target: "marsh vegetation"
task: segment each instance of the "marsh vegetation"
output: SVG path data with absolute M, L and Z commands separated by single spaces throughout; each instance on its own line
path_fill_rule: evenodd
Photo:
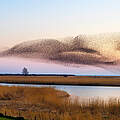
M 0 113 L 16 117 L 23 117 L 26 119 L 33 120 L 37 119 L 38 120 L 119 120 L 120 116 L 120 99 L 114 98 L 109 99 L 107 102 L 103 100 L 99 99 L 90 99 L 84 102 L 79 102 L 78 97 L 73 100 L 70 99 L 69 94 L 63 91 L 56 90 L 55 88 L 45 87 L 41 88 L 25 87 L 14 87 L 0 86 Z
M 22 84 L 20 83 L 25 84 L 38 84 L 59 85 L 82 85 L 86 86 L 84 85 L 95 86 L 120 86 L 120 77 L 118 76 L 18 76 L 20 75 L 16 76 L 6 76 L 8 75 L 2 76 L 0 74 L 0 83 L 13 83 Z

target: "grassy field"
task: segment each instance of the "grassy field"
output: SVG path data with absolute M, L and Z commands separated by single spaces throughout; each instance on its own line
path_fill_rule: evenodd
M 66 77 L 62 76 L 0 76 L 0 82 L 3 83 L 16 83 L 31 84 L 47 84 L 62 85 L 93 85 L 100 86 L 98 85 L 105 86 L 120 86 L 120 77 L 118 76 L 70 76 Z
M 69 95 L 63 91 L 60 91 L 53 88 L 46 88 L 48 87 L 42 88 L 22 87 L 14 87 L 0 86 L 0 113 L 4 114 L 5 116 L 22 117 L 23 117 L 28 120 L 120 120 L 120 99 L 114 98 L 109 99 L 107 103 L 106 101 L 99 99 L 88 99 L 90 100 L 84 102 L 80 102 L 77 98 L 73 100 L 72 100 L 68 97 Z

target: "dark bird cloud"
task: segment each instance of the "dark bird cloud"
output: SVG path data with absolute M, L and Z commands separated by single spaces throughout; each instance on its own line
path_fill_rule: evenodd
M 35 40 L 21 43 L 1 53 L 1 56 L 16 56 L 27 57 L 31 57 L 35 59 L 37 58 L 42 59 L 53 61 L 59 61 L 57 62 L 72 64 L 70 63 L 80 64 L 99 65 L 97 64 L 113 65 L 118 64 L 120 59 L 120 33 L 111 33 L 107 34 L 89 35 L 80 35 L 70 39 L 64 40 L 48 39 Z

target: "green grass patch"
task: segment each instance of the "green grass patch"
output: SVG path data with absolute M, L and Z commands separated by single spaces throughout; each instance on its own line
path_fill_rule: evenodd
M 0 120 L 14 120 L 12 119 L 11 119 L 0 117 Z

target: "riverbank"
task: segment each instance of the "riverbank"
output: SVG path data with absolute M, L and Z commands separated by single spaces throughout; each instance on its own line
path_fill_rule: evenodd
M 107 102 L 103 100 L 99 99 L 89 99 L 88 101 L 82 102 L 78 102 L 80 101 L 76 98 L 73 100 L 70 99 L 68 94 L 66 92 L 54 89 L 49 87 L 50 88 L 45 87 L 43 88 L 23 87 L 16 87 L 0 86 L 0 113 L 4 114 L 5 116 L 22 117 L 23 117 L 28 120 L 54 120 L 119 120 L 120 116 L 120 99 L 114 98 L 109 99 Z
M 75 85 L 79 86 L 77 85 L 84 86 L 120 86 L 120 76 L 0 76 L 0 83 L 6 83 L 23 84 L 34 84 L 51 85 Z
M 13 87 L 4 86 L 0 86 L 0 113 L 4 114 L 6 116 L 23 117 L 26 119 L 34 119 L 35 117 L 39 118 L 39 116 L 38 116 L 41 112 L 44 113 L 53 113 L 57 111 L 58 113 L 62 108 L 63 110 L 62 105 L 64 102 L 64 101 L 68 99 L 69 95 L 69 94 L 63 91 L 57 90 L 53 88 L 47 87 L 38 88 L 32 87 L 19 87 L 11 86 Z

